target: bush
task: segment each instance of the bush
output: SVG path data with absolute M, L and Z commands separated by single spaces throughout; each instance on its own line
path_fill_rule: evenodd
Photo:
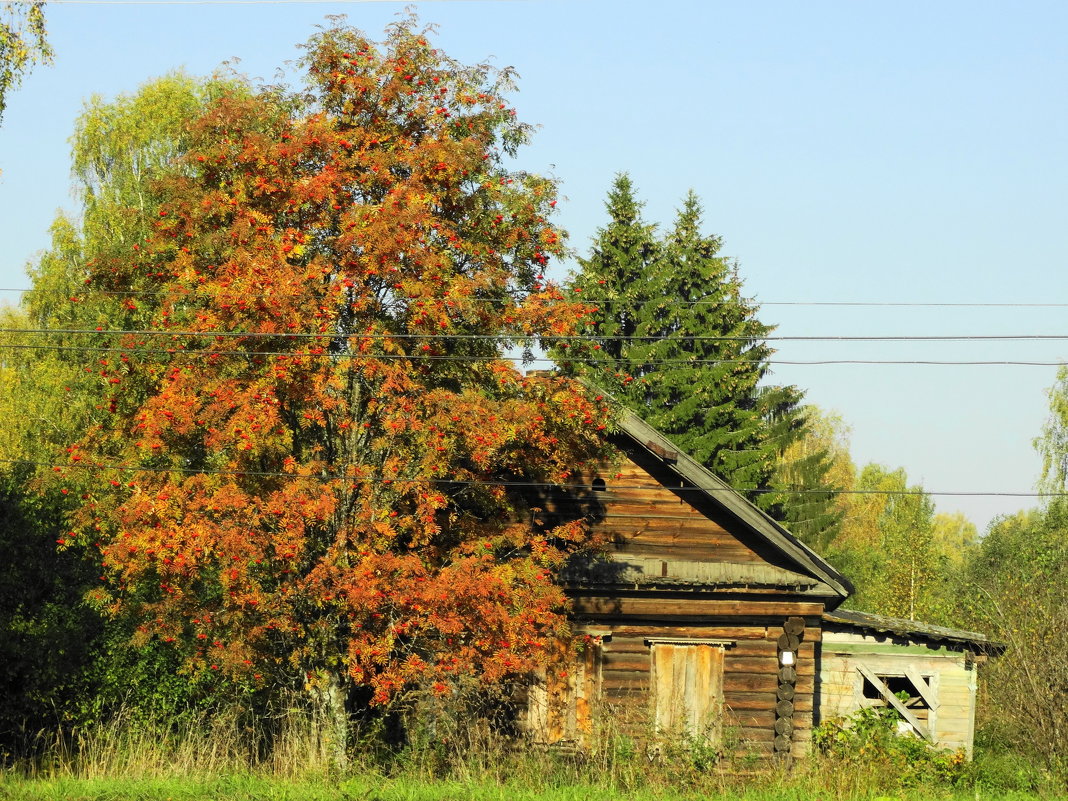
M 958 786 L 966 781 L 971 771 L 966 753 L 962 748 L 955 751 L 936 749 L 916 736 L 899 734 L 897 729 L 901 716 L 891 707 L 876 706 L 859 710 L 847 719 L 838 718 L 823 722 L 813 730 L 813 744 L 817 752 L 817 758 L 832 763 L 836 771 L 847 770 L 858 776 L 865 775 L 883 786 L 904 788 L 932 784 Z

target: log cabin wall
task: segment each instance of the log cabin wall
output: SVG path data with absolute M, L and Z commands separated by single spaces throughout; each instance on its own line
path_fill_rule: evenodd
M 601 497 L 604 507 L 604 516 L 596 528 L 609 535 L 612 546 L 617 552 L 660 558 L 667 561 L 697 561 L 708 560 L 737 563 L 764 562 L 755 550 L 729 531 L 723 522 L 697 508 L 700 501 L 698 494 L 679 488 L 671 492 L 671 476 L 655 476 L 661 481 L 651 480 L 655 474 L 664 472 L 662 467 L 654 463 L 641 466 L 632 459 L 619 454 L 616 458 L 599 464 L 598 475 L 605 482 Z
M 604 460 L 596 468 L 594 481 L 601 480 L 595 493 L 599 514 L 594 515 L 599 530 L 608 534 L 616 551 L 672 560 L 768 564 L 786 569 L 796 569 L 795 563 L 779 550 L 757 537 L 746 537 L 737 521 L 706 492 L 680 481 L 670 462 L 637 448 L 620 449 L 613 457 Z
M 576 627 L 596 640 L 596 656 L 583 651 L 582 664 L 543 679 L 535 688 L 529 718 L 536 741 L 578 745 L 597 724 L 643 736 L 674 728 L 682 736 L 709 737 L 756 753 L 803 756 L 810 746 L 822 615 L 839 604 L 852 591 L 848 581 L 771 519 L 633 415 L 624 412 L 612 455 L 596 466 L 580 469 L 588 488 L 549 489 L 528 498 L 534 523 L 549 531 L 556 522 L 584 514 L 605 542 L 604 554 L 576 557 L 560 575 L 572 602 Z M 595 687 L 597 698 L 584 697 Z
M 570 670 L 544 676 L 534 692 L 528 721 L 540 742 L 581 744 L 600 724 L 636 735 L 655 735 L 659 728 L 689 729 L 682 735 L 713 737 L 759 754 L 804 756 L 810 749 L 813 722 L 885 700 L 916 730 L 942 747 L 971 747 L 974 726 L 975 658 L 999 654 L 1005 647 L 978 634 L 838 609 L 853 590 L 850 582 L 776 523 L 631 413 L 623 411 L 612 457 L 579 471 L 590 482 L 586 488 L 548 489 L 528 498 L 535 524 L 551 530 L 558 515 L 562 522 L 583 515 L 604 538 L 604 553 L 574 558 L 559 576 L 573 602 L 576 627 L 590 635 Z M 894 688 L 912 686 L 917 697 L 902 703 Z
M 610 543 L 608 561 L 597 570 L 568 582 L 576 620 L 589 631 L 605 635 L 601 644 L 601 722 L 636 735 L 655 734 L 669 684 L 677 693 L 682 679 L 664 679 L 664 666 L 673 660 L 675 673 L 681 676 L 680 660 L 697 663 L 697 655 L 687 660 L 688 648 L 715 647 L 722 651 L 710 692 L 718 696 L 721 735 L 744 749 L 770 756 L 776 745 L 797 757 L 808 752 L 811 740 L 816 669 L 815 656 L 826 599 L 835 594 L 816 578 L 799 572 L 796 564 L 755 537 L 702 494 L 688 490 L 655 458 L 620 452 L 597 467 L 599 502 L 596 527 Z M 787 619 L 804 620 L 795 664 L 783 674 L 779 644 Z M 704 709 L 703 700 L 679 697 L 670 702 L 687 710 Z
M 792 755 L 801 756 L 808 752 L 811 739 L 815 681 L 815 646 L 820 640 L 819 616 L 823 605 L 778 601 L 763 606 L 742 601 L 683 601 L 687 614 L 655 613 L 653 608 L 678 609 L 679 599 L 619 599 L 618 613 L 596 614 L 594 610 L 604 608 L 601 598 L 577 599 L 577 614 L 591 629 L 602 633 L 600 711 L 602 724 L 638 736 L 655 734 L 658 685 L 654 685 L 654 649 L 667 640 L 699 644 L 708 641 L 724 641 L 720 700 L 722 716 L 720 732 L 728 743 L 735 742 L 740 750 L 770 756 L 774 749 L 778 688 L 782 683 L 777 644 L 787 616 L 804 616 L 806 625 L 796 664 L 795 693 L 791 699 L 792 729 L 788 736 Z M 724 613 L 729 608 L 745 610 L 735 618 Z

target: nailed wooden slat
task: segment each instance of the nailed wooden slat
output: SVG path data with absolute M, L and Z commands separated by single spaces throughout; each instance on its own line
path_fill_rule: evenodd
M 821 603 L 743 600 L 652 598 L 605 598 L 580 596 L 573 599 L 574 609 L 577 614 L 616 616 L 652 614 L 685 618 L 722 616 L 746 616 L 775 617 L 798 611 L 812 611 L 823 608 Z
M 939 708 L 939 700 L 934 690 L 924 677 L 920 675 L 913 665 L 909 664 L 904 667 L 904 672 L 906 676 L 913 684 L 920 696 L 931 709 L 936 710 Z
M 710 637 L 734 640 L 753 639 L 764 639 L 767 628 L 758 626 L 721 626 L 717 625 L 705 627 L 670 626 L 650 625 L 622 624 L 612 627 L 613 639 L 609 647 L 613 646 L 624 637 L 639 637 L 643 639 L 650 636 L 703 638 Z
M 675 727 L 673 695 L 674 669 L 674 646 L 663 645 L 653 648 L 653 668 L 652 685 L 654 696 L 656 727 L 661 730 L 670 731 Z
M 892 705 L 913 728 L 918 734 L 929 741 L 933 740 L 931 733 L 925 725 L 898 699 L 874 673 L 861 663 L 857 663 L 856 667 L 888 703 Z

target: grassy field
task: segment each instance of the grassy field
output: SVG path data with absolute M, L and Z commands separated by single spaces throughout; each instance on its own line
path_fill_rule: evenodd
M 606 732 L 580 753 L 524 746 L 466 720 L 445 731 L 446 718 L 438 718 L 432 737 L 413 727 L 413 737 L 405 747 L 383 747 L 379 738 L 362 738 L 340 751 L 311 718 L 296 717 L 264 748 L 262 735 L 233 719 L 216 716 L 175 725 L 154 724 L 123 717 L 82 730 L 38 736 L 35 749 L 20 758 L 0 751 L 0 801 L 435 801 L 782 801 L 1024 801 L 1066 797 L 1064 776 L 1051 774 L 1012 750 L 983 745 L 970 762 L 962 752 L 938 752 L 880 726 L 862 733 L 838 732 L 828 746 L 792 764 L 780 763 L 738 744 L 728 751 Z
M 871 789 L 845 795 L 832 794 L 800 779 L 782 786 L 736 787 L 710 792 L 708 787 L 698 792 L 680 793 L 665 789 L 624 792 L 611 788 L 571 785 L 531 787 L 527 784 L 417 780 L 410 778 L 391 779 L 373 776 L 358 776 L 334 783 L 327 780 L 288 781 L 248 775 L 205 779 L 79 779 L 75 778 L 19 779 L 9 776 L 0 781 L 0 798 L 15 801 L 408 801 L 696 801 L 700 799 L 720 799 L 727 801 L 832 801 L 851 799 L 870 801 L 925 801 L 932 799 L 975 801 L 1002 799 L 1009 801 L 1031 801 L 1040 795 L 1014 792 L 990 792 L 974 789 L 941 792 L 926 788 L 888 793 Z

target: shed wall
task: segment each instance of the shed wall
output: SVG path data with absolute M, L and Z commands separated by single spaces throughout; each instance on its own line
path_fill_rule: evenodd
M 941 748 L 964 749 L 971 756 L 974 737 L 974 719 L 976 696 L 976 671 L 964 652 L 918 644 L 895 643 L 866 635 L 824 631 L 820 671 L 819 702 L 821 719 L 850 715 L 862 707 L 882 703 L 863 697 L 863 679 L 857 666 L 861 663 L 877 675 L 904 676 L 907 667 L 926 677 L 931 676 L 938 704 L 930 712 L 930 729 L 936 745 Z

